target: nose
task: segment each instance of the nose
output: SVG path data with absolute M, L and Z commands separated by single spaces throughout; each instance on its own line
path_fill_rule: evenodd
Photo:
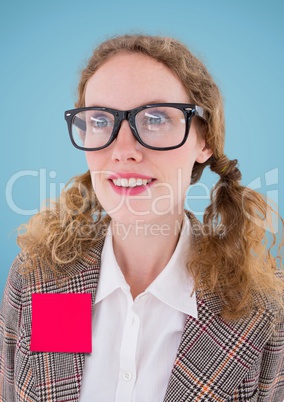
M 134 136 L 132 132 L 128 121 L 124 120 L 121 125 L 120 129 L 116 138 L 112 144 L 112 160 L 118 162 L 139 162 L 143 159 L 143 155 L 141 151 L 142 145 L 140 145 Z

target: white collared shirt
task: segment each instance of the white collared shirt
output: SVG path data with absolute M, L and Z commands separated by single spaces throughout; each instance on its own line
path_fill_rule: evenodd
M 118 265 L 113 251 L 111 231 L 109 226 L 101 258 L 101 269 L 93 316 L 92 333 L 92 353 L 86 357 L 79 402 L 162 402 L 164 398 L 171 373 L 187 315 L 197 318 L 196 294 L 191 295 L 193 288 L 193 281 L 186 268 L 189 243 L 190 224 L 189 219 L 185 218 L 178 244 L 170 260 L 164 269 L 145 291 L 139 295 L 133 300 L 130 289 Z

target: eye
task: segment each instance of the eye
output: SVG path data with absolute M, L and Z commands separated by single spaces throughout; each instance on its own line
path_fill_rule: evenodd
M 146 125 L 160 125 L 167 122 L 168 118 L 166 114 L 161 112 L 154 111 L 150 113 L 149 112 L 145 112 L 145 121 Z
M 90 123 L 93 128 L 96 128 L 101 129 L 109 126 L 113 126 L 113 116 L 109 114 L 98 114 L 90 116 Z

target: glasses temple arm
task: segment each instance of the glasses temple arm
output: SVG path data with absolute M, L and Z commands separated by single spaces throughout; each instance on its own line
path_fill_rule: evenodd
M 197 105 L 195 107 L 195 112 L 196 116 L 198 116 L 204 120 L 205 121 L 207 121 L 205 117 L 205 112 L 203 108 Z
M 73 120 L 73 124 L 78 128 L 83 131 L 86 131 L 86 122 L 83 120 L 75 116 Z

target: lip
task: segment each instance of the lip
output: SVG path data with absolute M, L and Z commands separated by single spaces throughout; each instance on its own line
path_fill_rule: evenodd
M 136 173 L 132 173 L 126 172 L 128 173 L 124 172 L 126 173 L 116 173 L 112 175 L 109 176 L 108 179 L 111 180 L 119 178 L 127 178 L 125 179 L 134 178 L 138 178 L 145 179 L 150 180 L 148 179 L 155 180 L 153 177 L 140 174 Z
M 117 173 L 110 176 L 108 178 L 110 185 L 115 192 L 120 195 L 123 196 L 127 195 L 128 196 L 134 196 L 149 190 L 148 189 L 157 181 L 152 177 L 136 173 L 132 173 L 126 172 L 128 173 Z M 122 187 L 117 186 L 113 183 L 113 179 L 117 179 L 118 178 L 124 178 L 128 179 L 133 178 L 139 178 L 149 180 L 153 180 L 148 184 L 135 187 Z

